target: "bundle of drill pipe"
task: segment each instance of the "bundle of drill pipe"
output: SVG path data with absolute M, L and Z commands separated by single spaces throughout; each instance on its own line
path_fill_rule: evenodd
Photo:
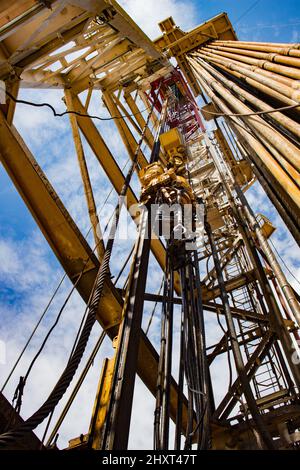
M 208 97 L 214 105 L 216 113 L 211 113 L 215 119 L 220 113 L 234 132 L 244 150 L 244 154 L 252 165 L 255 175 L 264 188 L 296 240 L 300 243 L 299 229 L 300 215 L 300 149 L 299 145 L 300 125 L 300 44 L 278 44 L 217 40 L 206 44 L 190 53 L 187 58 L 200 85 L 206 102 Z

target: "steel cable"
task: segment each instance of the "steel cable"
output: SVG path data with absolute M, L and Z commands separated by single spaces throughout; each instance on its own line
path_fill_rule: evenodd
M 151 109 L 151 107 L 146 108 L 138 113 L 128 114 L 128 116 L 112 116 L 107 118 L 103 118 L 99 116 L 91 115 L 82 113 L 75 111 L 65 111 L 59 114 L 54 107 L 49 103 L 37 103 L 25 100 L 15 98 L 12 94 L 5 90 L 6 95 L 13 101 L 18 104 L 22 104 L 27 105 L 34 107 L 46 107 L 50 109 L 55 117 L 62 117 L 71 114 L 75 115 L 79 117 L 85 117 L 102 121 L 108 121 L 121 119 L 125 119 L 128 117 L 133 117 L 141 114 L 146 111 Z
M 109 265 L 120 215 L 121 208 L 137 163 L 139 153 L 155 104 L 154 100 L 134 156 L 132 164 L 127 175 L 119 197 L 119 203 L 116 207 L 113 221 L 103 259 L 96 277 L 93 294 L 89 304 L 89 311 L 75 350 L 60 378 L 49 396 L 40 408 L 28 419 L 23 424 L 17 428 L 0 435 L 0 447 L 4 447 L 15 441 L 34 429 L 49 415 L 56 406 L 66 391 L 72 380 L 76 372 L 85 350 L 93 326 L 95 322 L 99 304 L 102 296 L 106 279 L 109 272 Z

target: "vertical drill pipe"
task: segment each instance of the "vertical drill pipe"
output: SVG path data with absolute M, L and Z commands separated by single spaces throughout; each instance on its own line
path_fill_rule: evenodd
M 217 56 L 214 54 L 203 51 L 200 53 L 195 53 L 196 56 L 220 66 L 230 74 L 234 75 L 244 80 L 245 82 L 272 97 L 288 105 L 291 105 L 299 103 L 299 91 L 268 76 L 262 75 L 255 70 L 250 66 L 245 65 L 235 61 L 231 61 L 224 57 Z M 296 112 L 299 113 L 299 108 L 295 108 Z
M 225 129 L 232 138 L 236 145 L 239 151 L 239 153 L 241 157 L 241 159 L 244 159 L 246 155 L 247 152 L 246 151 L 243 147 L 240 142 L 237 138 L 233 131 L 226 121 L 224 121 L 223 124 L 224 129 Z
M 183 320 L 182 318 L 183 326 L 183 336 L 182 338 L 183 342 L 182 355 L 182 359 L 184 363 L 184 371 L 187 377 L 188 375 L 188 365 L 186 360 L 188 353 L 187 347 L 189 339 L 188 334 L 188 326 L 189 308 L 190 310 L 188 299 L 186 287 L 186 266 L 180 268 L 180 274 L 181 290 L 182 298 Z M 188 444 L 189 437 L 192 432 L 194 412 L 193 403 L 193 396 L 191 391 L 188 386 L 188 417 L 186 433 L 185 449 Z M 180 439 L 179 433 L 177 434 L 177 443 Z
M 185 341 L 185 368 L 189 393 L 189 405 L 190 417 L 186 434 L 186 440 L 185 449 L 190 448 L 196 434 L 199 449 L 207 449 L 209 438 L 208 419 L 209 403 L 207 370 L 205 370 L 206 352 L 203 332 L 199 320 L 202 314 L 199 308 L 198 299 L 195 298 L 196 283 L 197 281 L 193 268 L 192 260 L 190 252 L 186 252 L 186 266 L 180 270 L 180 274 L 182 289 L 182 298 L 185 320 L 184 319 Z M 195 429 L 192 429 L 192 413 L 194 404 L 196 409 L 197 423 Z
M 184 276 L 183 280 L 185 304 L 185 329 L 186 333 L 185 338 L 185 367 L 188 390 L 188 420 L 186 434 L 185 449 L 191 449 L 193 436 L 193 423 L 194 409 L 195 407 L 197 416 L 199 417 L 198 397 L 196 397 L 194 391 L 198 385 L 195 382 L 195 360 L 193 339 L 192 332 L 192 309 L 189 284 L 190 284 L 189 271 L 186 261 L 186 265 L 184 268 Z
M 235 156 L 237 161 L 241 159 L 242 159 L 240 152 L 238 148 L 238 145 L 233 136 L 230 134 L 229 129 L 230 128 L 226 127 L 224 121 L 223 124 L 223 128 L 226 134 L 228 140 L 231 144 L 235 152 Z
M 233 54 L 229 52 L 220 51 L 218 47 L 204 47 L 201 51 L 211 52 L 212 50 L 214 54 L 241 62 L 243 64 L 245 63 L 254 66 L 276 73 L 298 80 L 300 79 L 300 72 L 297 68 L 284 66 L 263 60 L 258 60 L 254 58 L 248 57 L 241 54 Z
M 279 284 L 285 298 L 299 327 L 300 327 L 300 306 L 289 283 L 278 262 L 275 255 L 272 250 L 267 240 L 263 234 L 261 229 L 245 196 L 237 185 L 235 188 L 242 203 L 245 214 L 250 224 L 255 231 L 257 238 L 262 249 L 265 254 L 269 264 L 272 269 L 275 276 Z
M 260 174 L 263 169 L 257 157 L 263 162 L 268 172 L 274 180 L 275 187 L 279 183 L 282 188 L 284 197 L 284 210 L 280 211 L 285 221 L 285 212 L 288 214 L 288 224 L 295 239 L 299 241 L 299 233 L 297 232 L 298 222 L 297 214 L 292 207 L 293 199 L 293 195 L 296 196 L 296 192 L 294 191 L 293 184 L 281 167 L 273 160 L 271 155 L 267 151 L 244 126 L 238 118 L 232 118 L 232 123 L 238 136 L 243 140 L 250 155 L 254 160 L 255 167 Z M 226 114 L 231 112 L 224 102 L 216 96 L 209 87 L 207 83 L 203 80 L 198 71 L 194 69 L 200 83 L 202 87 L 215 104 Z M 264 177 L 268 183 L 267 187 L 271 189 L 269 178 L 271 177 Z M 295 186 L 295 190 L 299 191 Z
M 140 294 L 145 291 L 150 250 L 151 238 L 151 219 L 148 208 L 144 207 L 142 211 L 138 238 L 136 243 L 132 266 L 122 316 L 122 321 L 119 330 L 114 373 L 111 396 L 103 432 L 103 449 L 108 450 L 123 450 L 127 448 L 133 398 L 139 342 L 140 335 L 144 302 L 144 296 Z M 166 117 L 167 99 L 161 114 L 159 126 L 155 140 L 154 148 L 151 155 L 150 164 L 158 159 L 160 147 L 159 142 L 159 136 L 163 129 Z
M 261 415 L 260 415 L 246 374 L 243 361 L 236 334 L 235 327 L 230 308 L 227 294 L 225 289 L 225 285 L 218 255 L 217 253 L 213 236 L 210 226 L 206 219 L 205 224 L 206 232 L 208 236 L 217 273 L 219 286 L 221 293 L 221 297 L 226 319 L 227 325 L 231 340 L 232 349 L 238 374 L 240 379 L 244 394 L 253 419 L 264 444 L 269 449 L 276 449 L 275 445 L 270 435 L 263 422 Z
M 279 307 L 274 296 L 256 249 L 256 247 L 249 230 L 244 221 L 245 219 L 245 215 L 243 211 L 243 204 L 242 207 L 237 207 L 240 214 L 236 214 L 236 219 L 238 222 L 253 265 L 255 267 L 260 286 L 271 316 L 272 325 L 276 332 L 284 350 L 286 359 L 288 363 L 298 389 L 300 384 L 300 373 L 298 365 L 293 362 L 292 357 L 294 350 L 290 334 L 285 324 Z M 266 315 L 264 302 L 260 300 L 261 307 Z M 237 194 L 241 193 L 240 188 L 236 185 Z M 259 298 L 261 298 L 261 294 L 259 294 Z
M 254 91 L 256 95 L 260 96 L 261 94 L 265 95 L 268 100 L 274 101 L 280 105 L 291 105 L 296 104 L 296 100 L 289 98 L 291 94 L 288 87 L 285 94 L 278 90 L 278 83 L 290 87 L 290 83 L 282 82 L 278 75 L 268 76 L 272 73 L 264 70 L 255 70 L 257 74 L 254 80 L 253 75 L 249 74 L 245 75 L 240 68 L 236 68 L 235 70 L 223 61 L 214 58 L 202 56 L 202 58 L 213 65 L 217 66 L 222 71 L 232 78 L 238 79 L 238 82 Z M 264 78 L 271 79 L 272 88 L 269 83 L 268 86 Z M 295 108 L 293 113 L 299 114 L 299 108 Z M 252 68 L 250 66 L 250 70 L 246 69 L 251 72 Z M 291 80 L 290 78 L 285 80 Z
M 210 437 L 209 421 L 210 417 L 210 398 L 209 375 L 209 368 L 207 360 L 206 351 L 205 329 L 204 318 L 204 314 L 202 301 L 201 284 L 198 256 L 197 250 L 194 250 L 192 254 L 192 260 L 194 271 L 194 284 L 192 287 L 196 295 L 195 303 L 196 305 L 194 322 L 196 334 L 196 341 L 199 357 L 200 367 L 200 377 L 202 394 L 200 394 L 201 410 L 203 423 L 202 428 L 202 432 L 198 434 L 198 448 L 203 449 L 207 449 L 209 445 Z M 196 230 L 195 208 L 193 208 L 193 230 Z
M 268 43 L 262 44 L 264 43 L 241 41 L 226 41 L 216 40 L 213 44 L 224 46 L 229 46 L 233 48 L 239 49 L 243 49 L 253 51 L 259 51 L 280 54 L 285 56 L 296 57 L 300 57 L 300 51 L 297 43 L 296 45 L 291 44 L 284 44 L 284 45 Z
M 180 273 L 181 290 L 182 298 L 182 319 L 183 335 L 181 339 L 183 341 L 182 354 L 182 360 L 184 364 L 183 368 L 188 382 L 190 377 L 191 361 L 189 360 L 190 354 L 190 350 L 189 346 L 190 340 L 190 336 L 189 321 L 191 317 L 191 306 L 189 301 L 189 297 L 187 289 L 188 285 L 188 281 L 187 277 L 188 275 L 186 261 L 183 266 L 179 269 Z M 194 404 L 193 393 L 190 386 L 188 386 L 188 416 L 187 427 L 185 431 L 186 438 L 184 448 L 186 449 L 190 448 L 191 444 L 191 438 L 193 430 L 194 414 Z M 180 434 L 178 429 L 177 436 L 177 445 L 180 449 Z M 183 374 L 183 370 L 181 373 Z M 182 376 L 183 381 L 183 375 Z
M 174 292 L 173 271 L 172 266 L 168 251 L 167 250 L 166 257 L 167 255 L 164 289 L 164 299 L 162 307 L 161 336 L 161 344 L 158 369 L 157 391 L 156 398 L 155 421 L 155 432 L 156 440 L 155 448 L 158 450 L 167 450 L 169 447 L 169 413 L 170 391 L 171 364 L 172 352 L 173 309 L 173 300 Z
M 239 131 L 239 127 L 235 127 L 235 131 L 240 141 L 247 152 L 245 157 L 252 166 L 254 173 L 262 187 L 278 212 L 297 244 L 300 246 L 300 239 L 299 224 L 294 216 L 293 211 L 285 194 L 279 191 L 278 182 L 273 175 L 268 174 L 267 168 L 261 165 L 257 156 L 252 148 Z
M 194 275 L 192 261 L 188 254 L 189 260 L 187 268 L 188 272 L 188 291 L 190 306 L 190 314 L 188 318 L 190 340 L 188 345 L 191 350 L 191 354 L 192 360 L 190 361 L 191 371 L 191 381 L 190 385 L 195 396 L 194 400 L 197 414 L 198 421 L 197 425 L 198 427 L 197 432 L 198 448 L 201 432 L 199 423 L 203 408 L 202 406 L 203 400 L 203 391 L 201 378 L 201 353 L 199 345 L 199 328 L 195 321 L 197 317 L 196 304 L 194 292 L 195 287 L 194 282 Z
M 300 59 L 296 57 L 286 56 L 288 55 L 282 55 L 278 52 L 273 54 L 266 53 L 265 51 L 255 51 L 248 48 L 243 48 L 243 49 L 231 47 L 233 46 L 226 44 L 215 43 L 215 42 L 207 46 L 209 49 L 223 51 L 232 53 L 236 54 L 240 57 L 251 57 L 255 59 L 262 59 L 267 62 L 267 66 L 271 65 L 267 61 L 271 61 L 280 64 L 300 68 Z M 274 70 L 277 74 L 278 70 Z M 295 51 L 298 53 L 300 51 Z M 281 68 L 280 70 L 285 70 Z
M 136 371 L 139 342 L 141 327 L 144 299 L 142 294 L 145 290 L 150 249 L 151 237 L 150 220 L 148 211 L 145 207 L 142 213 L 138 240 L 137 240 L 129 283 L 129 289 L 126 297 L 122 315 L 123 319 L 119 329 L 114 376 L 112 387 L 112 392 L 104 429 L 103 450 L 123 450 L 127 448 Z
M 169 268 L 168 295 L 166 317 L 166 346 L 165 363 L 164 367 L 165 373 L 163 391 L 164 389 L 162 404 L 162 439 L 163 449 L 169 449 L 169 425 L 170 403 L 170 381 L 172 369 L 172 348 L 173 340 L 172 342 L 173 332 L 173 311 L 174 303 L 173 305 L 174 289 L 174 272 L 171 264 L 169 260 Z
M 255 269 L 260 288 L 268 308 L 268 313 L 263 301 L 261 301 L 261 305 L 265 314 L 269 313 L 273 328 L 275 329 L 283 347 L 286 357 L 288 363 L 294 378 L 295 383 L 299 390 L 300 386 L 300 370 L 299 365 L 295 364 L 292 359 L 294 351 L 291 337 L 283 318 L 279 307 L 274 296 L 266 275 L 257 252 L 255 244 L 252 238 L 251 234 L 245 221 L 245 217 L 241 207 L 237 205 L 227 184 L 222 175 L 222 171 L 219 167 L 219 163 L 217 158 L 212 151 L 212 156 L 214 160 L 225 188 L 235 219 L 239 226 L 246 247 L 252 263 Z M 235 182 L 235 187 L 238 194 L 242 191 Z M 231 178 L 233 182 L 235 181 L 233 176 L 231 173 Z
M 182 422 L 182 407 L 184 376 L 184 357 L 185 353 L 184 346 L 185 341 L 184 334 L 185 336 L 184 319 L 184 311 L 182 307 L 181 317 L 180 336 L 180 342 L 179 365 L 178 388 L 178 394 L 177 409 L 176 418 L 175 441 L 175 450 L 180 450 L 181 448 Z
M 287 306 L 287 303 L 283 295 L 277 279 L 276 277 L 272 277 L 272 283 L 277 294 L 281 305 L 285 313 L 286 317 L 287 318 L 292 319 L 290 313 L 290 312 Z M 293 331 L 293 334 L 296 340 L 296 341 L 300 340 L 299 333 L 299 329 Z M 261 251 L 261 254 L 265 260 L 267 269 L 271 269 L 268 263 L 267 263 L 265 254 Z M 293 293 L 295 294 L 294 290 Z
M 287 139 L 269 125 L 259 116 L 250 116 L 244 118 L 248 126 L 264 136 L 266 140 L 278 150 L 286 160 L 290 162 L 296 169 L 300 167 L 300 150 Z M 198 66 L 202 76 L 212 89 L 219 93 L 222 98 L 232 107 L 235 112 L 247 114 L 253 112 L 250 108 L 244 104 L 222 85 L 219 80 L 215 80 L 211 73 L 204 69 L 204 65 L 203 60 Z M 225 79 L 221 81 L 226 81 L 226 83 L 231 83 Z
M 260 111 L 269 111 L 274 109 L 262 100 L 256 97 L 252 94 L 242 88 L 232 81 L 227 79 L 227 78 L 204 61 L 201 61 L 201 65 L 216 78 L 221 82 L 228 88 L 243 98 L 254 106 Z M 300 138 L 300 125 L 290 118 L 286 116 L 281 112 L 273 112 L 270 116 L 280 124 L 287 129 L 293 132 L 296 136 Z

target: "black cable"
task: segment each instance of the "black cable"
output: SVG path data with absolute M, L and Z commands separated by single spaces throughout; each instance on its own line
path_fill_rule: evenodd
M 46 344 L 52 332 L 57 325 L 60 319 L 62 313 L 67 303 L 77 284 L 77 282 L 72 288 L 66 300 L 57 317 L 55 322 L 48 332 L 40 348 L 30 364 L 30 365 L 24 377 L 20 377 L 18 385 L 16 388 L 13 400 L 13 402 L 16 401 L 15 409 L 19 414 L 21 410 L 22 400 L 22 396 L 24 393 L 24 389 L 29 375 L 34 364 L 40 355 Z M 62 279 L 59 285 L 48 304 L 32 334 L 29 339 L 20 355 L 11 372 L 5 382 L 1 390 L 2 391 L 8 382 L 17 365 L 25 351 L 36 330 L 43 318 L 51 304 L 61 284 L 67 275 L 65 274 Z M 83 325 L 88 311 L 88 307 L 87 305 L 83 316 L 74 342 L 73 347 L 69 356 L 69 361 L 73 354 Z M 107 197 L 100 210 L 100 214 L 101 212 L 111 193 L 110 192 Z M 108 227 L 108 226 L 114 215 L 113 213 L 110 219 L 105 228 L 104 234 Z M 124 170 L 127 165 L 129 160 L 129 158 L 123 168 Z M 86 238 L 92 229 L 90 228 L 85 238 Z M 93 249 L 93 253 L 98 245 Z M 124 265 L 123 269 L 126 267 Z M 93 293 L 91 291 L 91 296 Z
M 108 118 L 104 118 L 97 116 L 82 113 L 75 111 L 70 111 L 68 110 L 61 113 L 58 113 L 54 107 L 50 103 L 44 102 L 46 103 L 37 103 L 25 100 L 15 98 L 12 94 L 5 90 L 6 95 L 17 104 L 22 104 L 31 106 L 36 107 L 46 107 L 50 109 L 55 117 L 62 117 L 66 115 L 71 114 L 75 115 L 79 117 L 87 117 L 92 119 L 96 119 L 102 121 L 109 121 L 119 119 L 125 119 L 128 117 L 133 117 L 139 115 L 148 110 L 152 108 L 150 106 L 141 111 L 137 113 L 129 114 L 126 116 L 112 116 Z
M 123 264 L 123 265 L 120 270 L 115 280 L 114 281 L 114 286 L 116 286 L 126 267 L 134 251 L 135 245 L 135 243 L 134 243 L 126 259 Z
M 46 443 L 47 448 L 51 446 L 54 439 L 58 437 L 58 432 L 62 424 L 80 389 L 83 382 L 92 366 L 106 335 L 106 332 L 103 330 L 92 351 L 89 358 L 78 379 L 61 413 L 56 422 Z
M 95 280 L 93 290 L 93 294 L 88 303 L 89 308 L 87 317 L 74 352 L 55 386 L 47 399 L 34 414 L 18 427 L 0 435 L 0 446 L 5 447 L 19 438 L 21 438 L 28 432 L 33 431 L 54 409 L 65 393 L 71 382 L 77 370 L 83 356 L 85 350 L 93 327 L 95 323 L 99 305 L 103 292 L 106 280 L 109 273 L 109 265 L 114 244 L 115 236 L 120 218 L 120 214 L 124 199 L 130 185 L 130 182 L 136 166 L 139 153 L 151 115 L 154 109 L 155 101 L 154 101 L 135 153 L 132 164 L 125 179 L 119 198 L 119 203 L 115 209 L 114 217 L 103 259 Z M 22 389 L 22 382 L 19 384 Z
M 272 240 L 271 239 L 269 240 L 273 247 L 276 253 L 282 262 L 289 273 L 300 286 L 300 282 L 299 281 L 293 273 L 286 263 L 283 258 L 278 251 Z
M 25 375 L 20 377 L 19 382 L 16 388 L 13 399 L 13 403 L 16 402 L 15 409 L 18 413 L 20 413 L 22 402 L 22 397 L 24 393 L 24 389 L 29 375 L 36 361 L 42 352 L 52 332 L 57 325 L 66 306 L 79 282 L 84 272 L 86 266 L 90 259 L 91 254 L 84 263 L 83 267 L 71 289 L 64 302 L 58 314 L 54 323 L 48 332 L 41 345 L 38 351 L 32 360 L 29 366 Z M 94 249 L 92 253 L 97 249 L 98 243 Z
M 145 331 L 146 336 L 148 336 L 149 330 L 153 320 L 158 303 L 158 301 L 156 301 L 154 305 L 153 309 L 151 313 L 147 327 Z M 163 276 L 157 296 L 158 295 L 160 295 L 164 284 L 164 276 Z
M 1 389 L 1 393 L 3 392 L 6 386 L 14 372 L 16 368 L 24 354 L 40 324 L 45 316 L 51 305 L 57 293 L 63 282 L 66 277 L 66 274 L 64 274 L 49 301 L 47 305 L 35 326 L 28 339 L 17 359 L 14 364 Z
M 10 431 L 5 433 L 0 436 L 0 445 L 3 447 L 21 437 L 26 433 L 31 431 L 37 427 L 52 411 L 63 396 L 74 376 L 84 353 L 92 328 L 96 320 L 96 316 L 100 300 L 103 294 L 103 290 L 109 269 L 109 263 L 114 242 L 114 237 L 119 219 L 120 210 L 118 209 L 115 214 L 114 221 L 103 259 L 94 284 L 94 293 L 89 305 L 89 311 L 77 345 L 75 350 L 60 378 L 49 396 L 42 406 L 26 421 L 20 426 Z M 122 192 L 126 192 L 129 185 L 130 178 L 127 177 Z
M 242 19 L 250 13 L 254 8 L 255 7 L 257 6 L 260 1 L 261 0 L 256 0 L 243 14 L 238 17 L 236 21 L 232 24 L 236 26 L 241 20 Z

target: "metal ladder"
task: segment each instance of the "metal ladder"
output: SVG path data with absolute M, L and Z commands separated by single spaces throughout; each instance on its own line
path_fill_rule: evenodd
M 253 377 L 252 382 L 258 404 L 264 410 L 269 397 L 273 396 L 277 398 L 288 394 L 287 384 L 283 375 L 274 347 L 272 347 L 261 363 Z M 234 290 L 230 295 L 232 306 L 247 311 L 253 311 L 261 314 L 262 312 L 256 297 L 255 286 L 251 283 Z M 245 356 L 248 360 L 261 341 L 260 335 L 252 335 L 251 332 L 257 328 L 257 324 L 244 320 L 237 320 L 241 337 L 245 338 L 253 336 L 252 340 L 244 342 L 243 347 Z M 224 274 L 227 280 L 229 280 L 242 274 L 243 270 L 248 268 L 241 264 L 242 257 L 234 256 L 224 269 Z

